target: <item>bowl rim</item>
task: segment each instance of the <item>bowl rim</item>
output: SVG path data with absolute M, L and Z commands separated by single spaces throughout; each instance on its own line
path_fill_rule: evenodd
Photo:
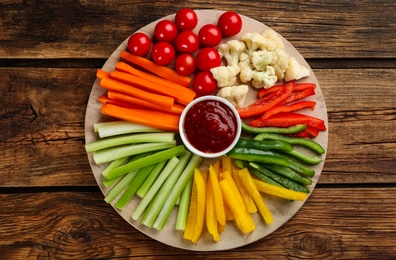
M 226 154 L 235 146 L 239 139 L 242 131 L 241 128 L 241 119 L 239 116 L 237 109 L 233 106 L 231 102 L 230 102 L 224 98 L 216 96 L 209 95 L 207 96 L 202 96 L 195 99 L 188 104 L 184 109 L 180 117 L 179 124 L 179 133 L 183 143 L 189 151 L 199 156 L 206 158 L 214 158 L 222 156 Z M 218 101 L 224 104 L 231 109 L 236 119 L 237 127 L 237 131 L 234 139 L 232 143 L 225 149 L 219 152 L 213 153 L 206 153 L 199 150 L 190 144 L 190 142 L 188 141 L 184 131 L 184 123 L 185 117 L 187 113 L 191 107 L 198 103 L 207 100 L 213 100 Z

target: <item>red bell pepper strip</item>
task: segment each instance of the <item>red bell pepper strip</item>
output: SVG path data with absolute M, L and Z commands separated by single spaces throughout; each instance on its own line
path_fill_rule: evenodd
M 269 118 L 274 115 L 279 113 L 286 112 L 291 112 L 305 108 L 310 108 L 312 111 L 317 103 L 314 101 L 300 101 L 287 106 L 285 105 L 283 105 L 277 106 L 269 110 L 263 114 L 260 118 L 260 119 L 264 119 L 262 120 Z
M 293 93 L 286 99 L 281 102 L 280 105 L 284 105 L 295 101 L 300 100 L 306 97 L 310 96 L 315 95 L 315 91 L 314 88 L 310 87 L 298 92 Z
M 309 133 L 309 135 L 313 137 L 317 137 L 319 133 L 319 130 L 317 128 L 310 126 L 306 126 L 308 127 L 304 130 Z
M 249 106 L 237 109 L 240 117 L 242 118 L 246 118 L 255 116 L 260 115 L 272 108 L 280 104 L 281 102 L 289 97 L 293 91 L 294 81 L 291 81 L 287 83 L 285 87 L 278 90 L 278 91 L 271 94 L 263 98 L 261 98 L 257 101 Z
M 285 84 L 281 84 L 283 85 L 277 85 L 267 89 L 263 88 L 258 91 L 258 95 L 259 97 L 263 97 L 275 92 L 282 88 L 283 88 L 287 85 Z M 293 88 L 293 92 L 297 92 L 302 91 L 308 88 L 312 88 L 314 89 L 316 88 L 316 84 L 312 83 L 295 83 Z
M 251 126 L 256 127 L 272 126 L 279 127 L 288 127 L 299 124 L 307 124 L 305 125 L 310 126 L 322 131 L 326 130 L 325 124 L 323 120 L 312 116 L 291 112 L 287 113 L 280 113 L 273 116 L 267 119 L 261 120 L 260 118 L 253 120 L 250 124 Z

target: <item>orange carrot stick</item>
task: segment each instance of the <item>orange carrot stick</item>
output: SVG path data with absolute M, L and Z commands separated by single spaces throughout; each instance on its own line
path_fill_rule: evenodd
M 96 75 L 97 78 L 101 79 L 107 77 L 109 77 L 110 73 L 107 72 L 101 69 L 98 69 Z
M 112 78 L 143 89 L 147 91 L 156 93 L 172 97 L 178 102 L 184 105 L 186 105 L 193 100 L 195 96 L 195 92 L 189 92 L 183 93 L 183 89 L 185 90 L 187 88 L 180 89 L 169 88 L 169 87 L 163 85 L 159 85 L 150 81 L 132 74 L 127 73 L 118 71 L 113 71 L 109 73 L 111 78 Z
M 127 84 L 116 80 L 111 78 L 103 78 L 100 82 L 100 86 L 104 88 L 109 89 L 123 93 L 142 99 L 156 104 L 162 106 L 166 107 L 170 109 L 174 104 L 174 98 L 167 96 L 162 95 L 149 92 L 133 86 Z
M 169 80 L 189 88 L 191 82 L 191 78 L 187 76 L 179 75 L 176 71 L 164 66 L 161 66 L 156 64 L 152 61 L 143 57 L 137 56 L 130 53 L 126 51 L 122 51 L 120 55 L 120 57 L 127 61 L 139 66 L 151 72 L 152 73 Z
M 116 70 L 122 72 L 128 73 L 147 80 L 159 85 L 163 86 L 164 88 L 168 88 L 176 90 L 181 94 L 188 96 L 190 100 L 191 98 L 195 98 L 196 94 L 194 90 L 191 89 L 184 86 L 163 78 L 157 76 L 146 72 L 135 68 L 124 62 L 118 62 L 115 67 Z
M 185 107 L 179 104 L 175 104 L 169 109 L 165 107 L 152 103 L 142 99 L 138 98 L 119 92 L 111 90 L 108 91 L 108 96 L 111 100 L 125 103 L 131 105 L 129 106 L 134 106 L 139 107 L 142 109 L 154 109 L 152 110 L 167 112 L 172 114 L 181 115 L 182 112 L 184 108 Z
M 125 102 L 119 100 L 115 100 L 110 98 L 109 97 L 108 93 L 104 93 L 103 95 L 98 98 L 98 101 L 102 103 L 103 104 L 111 104 L 123 107 L 134 108 L 142 108 L 136 105 Z
M 161 130 L 174 132 L 178 131 L 178 125 L 180 116 L 162 112 L 149 110 L 140 109 L 126 108 L 110 104 L 104 104 L 101 109 L 102 113 L 111 116 L 127 121 L 144 125 L 156 128 Z

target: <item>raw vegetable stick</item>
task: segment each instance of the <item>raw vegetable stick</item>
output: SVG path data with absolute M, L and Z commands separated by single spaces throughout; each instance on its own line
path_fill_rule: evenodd
M 288 188 L 281 187 L 274 185 L 255 179 L 253 179 L 254 182 L 258 190 L 261 192 L 289 200 L 300 200 L 302 201 L 306 199 L 308 194 L 303 192 L 299 192 L 287 189 Z
M 103 78 L 100 82 L 100 86 L 104 88 L 109 89 L 123 93 L 140 98 L 159 105 L 170 108 L 173 106 L 174 102 L 174 98 L 167 96 L 162 95 L 149 92 L 133 86 L 127 84 L 114 79 L 108 78 Z
M 109 98 L 108 92 L 106 93 L 105 93 L 101 96 L 97 100 L 103 104 L 107 104 L 106 103 L 115 105 L 123 107 L 134 108 L 139 108 L 138 106 L 128 103 L 124 102 L 120 100 L 116 100 Z
M 280 84 L 282 85 L 277 85 L 267 89 L 263 88 L 258 91 L 258 96 L 261 97 L 265 96 L 269 94 L 277 91 L 280 89 L 285 87 L 287 85 L 285 84 Z M 316 88 L 316 84 L 312 83 L 295 83 L 293 88 L 293 92 L 299 92 L 309 88 L 315 89 Z
M 173 114 L 180 115 L 181 115 L 182 111 L 184 110 L 185 106 L 178 104 L 175 103 L 171 108 L 169 108 L 149 102 L 149 101 L 134 97 L 135 96 L 128 95 L 117 91 L 109 90 L 107 94 L 109 98 L 109 103 L 115 102 L 115 103 L 119 102 L 122 104 L 128 104 L 123 106 L 128 107 L 146 109 L 152 109 L 157 111 L 161 111 Z
M 135 75 L 141 78 L 143 78 L 159 85 L 162 85 L 168 88 L 171 88 L 179 91 L 185 93 L 191 93 L 195 95 L 195 91 L 191 89 L 181 85 L 174 82 L 157 76 L 143 71 L 135 68 L 124 62 L 118 62 L 116 65 L 115 70 L 120 71 Z
M 175 71 L 167 67 L 158 65 L 156 64 L 152 61 L 143 57 L 140 57 L 132 54 L 126 51 L 122 51 L 120 55 L 121 58 L 125 59 L 125 60 L 145 69 L 156 75 L 174 82 L 186 87 L 189 87 L 191 82 L 191 78 L 187 76 L 183 76 L 179 74 Z
M 226 223 L 226 217 L 225 212 L 223 195 L 219 186 L 219 181 L 216 175 L 216 173 L 213 166 L 211 164 L 209 167 L 209 177 L 211 180 L 212 189 L 215 207 L 216 215 L 216 217 L 218 221 L 221 225 L 225 225 Z
M 178 205 L 179 205 L 178 210 L 175 229 L 178 230 L 185 230 L 186 226 L 188 213 L 190 201 L 191 191 L 192 189 L 193 177 L 191 177 L 181 193 Z
M 106 77 L 109 77 L 110 74 L 108 72 L 101 69 L 98 69 L 96 75 L 97 78 L 102 79 Z
M 194 91 L 188 91 L 189 89 L 182 87 L 178 88 L 178 89 L 155 83 L 144 78 L 141 78 L 135 75 L 123 72 L 117 71 L 113 71 L 109 73 L 111 78 L 131 85 L 145 90 L 150 92 L 172 97 L 179 103 L 185 105 L 189 103 L 194 99 L 196 95 Z
M 207 189 L 206 214 L 206 224 L 208 231 L 213 237 L 214 241 L 216 241 L 216 242 L 220 240 L 217 220 L 216 215 L 212 189 L 211 178 L 208 178 L 207 185 Z
M 153 111 L 140 109 L 126 108 L 110 104 L 103 105 L 101 110 L 103 114 L 111 116 L 131 122 L 140 124 L 166 131 L 177 132 L 180 116 L 162 112 L 158 111 Z
M 197 167 L 194 171 L 194 182 L 196 183 L 197 189 L 197 215 L 195 224 L 193 234 L 191 241 L 193 243 L 197 242 L 201 235 L 203 228 L 205 219 L 206 197 L 206 184 L 205 179 L 203 175 L 199 170 Z

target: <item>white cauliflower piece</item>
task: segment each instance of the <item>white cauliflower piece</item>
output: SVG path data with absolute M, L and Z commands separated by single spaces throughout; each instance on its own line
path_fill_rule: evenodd
M 264 37 L 265 41 L 265 42 L 262 46 L 262 48 L 264 48 L 270 51 L 274 51 L 277 49 L 283 49 L 285 48 L 284 44 L 282 40 L 274 30 L 270 29 L 263 31 L 261 35 Z
M 245 43 L 247 50 L 246 50 L 249 57 L 252 57 L 253 52 L 254 52 L 261 49 L 264 44 L 265 46 L 265 39 L 260 33 L 256 33 L 246 32 L 243 36 L 242 34 L 241 41 L 243 41 Z
M 240 69 L 240 72 L 239 77 L 241 81 L 241 82 L 246 83 L 252 80 L 253 73 L 255 72 L 252 65 L 250 61 L 250 57 L 246 53 L 242 53 L 240 56 L 238 65 Z
M 231 86 L 222 88 L 218 91 L 217 96 L 224 98 L 230 102 L 234 107 L 238 108 L 243 107 L 249 88 L 247 85 L 239 85 L 235 86 Z
M 275 69 L 271 66 L 266 66 L 265 70 L 263 71 L 255 71 L 252 76 L 252 86 L 256 88 L 269 88 L 275 85 L 278 79 L 276 75 Z
M 210 71 L 212 75 L 217 82 L 217 87 L 221 88 L 234 85 L 236 83 L 238 72 L 239 74 L 240 68 L 236 65 L 234 66 L 221 66 L 210 69 Z
M 280 80 L 284 79 L 285 73 L 288 67 L 288 61 L 289 55 L 282 49 L 276 49 L 276 50 L 272 52 L 272 59 L 270 65 L 275 69 L 275 73 L 278 78 L 278 80 Z
M 256 51 L 252 53 L 251 62 L 253 66 L 255 69 L 260 71 L 265 70 L 266 66 L 267 66 L 271 63 L 272 59 L 272 52 L 265 50 L 259 50 L 261 51 Z
M 239 55 L 246 50 L 246 47 L 244 43 L 240 41 L 236 40 L 231 40 L 225 43 L 224 43 L 219 46 L 218 51 L 221 57 L 226 59 L 227 63 L 227 65 L 232 66 L 237 66 L 238 64 Z
M 310 70 L 302 65 L 293 57 L 289 57 L 288 62 L 288 67 L 285 73 L 285 81 L 297 80 L 308 76 L 310 75 Z

